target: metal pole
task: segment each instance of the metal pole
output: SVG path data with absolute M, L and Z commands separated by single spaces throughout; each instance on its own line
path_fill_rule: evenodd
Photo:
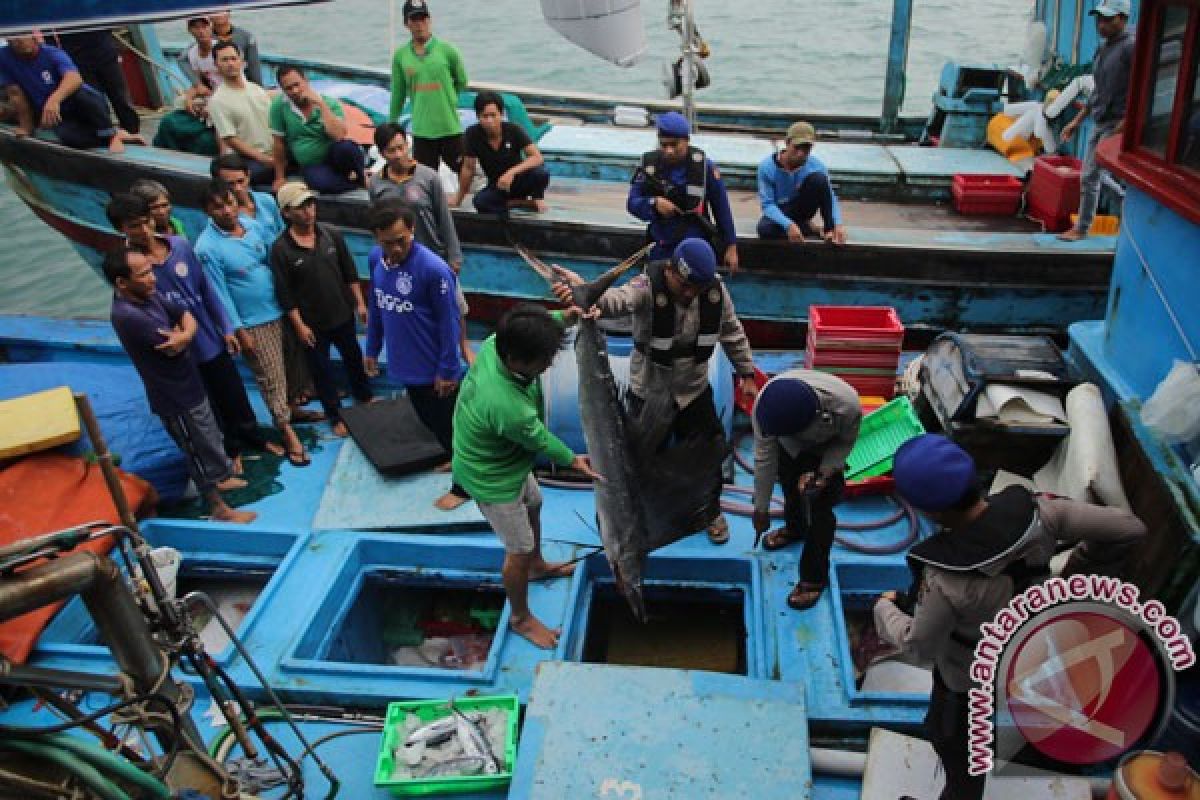
M 681 73 L 683 112 L 694 135 L 696 131 L 696 112 L 694 94 L 697 72 L 695 59 L 696 53 L 694 44 L 695 36 L 695 29 L 692 0 L 683 0 L 684 9 L 683 40 L 682 46 L 683 64 Z
M 906 74 L 913 7 L 912 0 L 893 0 L 893 12 L 881 118 L 881 133 L 888 134 L 895 132 L 906 89 Z
M 77 392 L 74 396 L 77 408 L 90 440 L 111 497 L 122 524 L 132 532 L 138 534 L 137 521 L 131 510 L 113 460 L 87 396 Z

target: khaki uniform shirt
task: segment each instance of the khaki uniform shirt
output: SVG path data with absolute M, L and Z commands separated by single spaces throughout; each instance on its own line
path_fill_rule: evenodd
M 606 291 L 596 303 L 605 317 L 632 315 L 634 341 L 651 341 L 653 294 L 649 280 L 642 274 L 625 285 Z M 716 286 L 723 295 L 722 317 L 717 338 L 739 376 L 749 377 L 754 375 L 753 354 L 743 328 L 736 315 L 732 300 L 722 282 L 718 281 Z M 691 354 L 674 359 L 670 377 L 670 390 L 678 408 L 685 408 L 708 387 L 708 362 L 698 362 Z M 699 301 L 693 301 L 687 308 L 675 304 L 675 344 L 687 349 L 696 344 L 699 332 Z M 644 399 L 652 362 L 648 355 L 635 349 L 631 355 L 631 392 Z

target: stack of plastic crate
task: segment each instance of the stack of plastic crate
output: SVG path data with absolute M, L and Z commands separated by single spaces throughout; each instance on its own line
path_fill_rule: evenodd
M 806 367 L 834 374 L 846 381 L 863 397 L 879 397 L 889 401 L 894 395 L 897 372 L 903 341 L 904 329 L 893 307 L 873 306 L 814 306 L 809 307 L 809 323 L 805 361 Z

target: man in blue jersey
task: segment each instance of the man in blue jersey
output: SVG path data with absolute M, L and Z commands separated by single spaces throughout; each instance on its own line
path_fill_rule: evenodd
M 103 268 L 106 279 L 115 288 L 110 319 L 117 336 L 141 378 L 149 405 L 184 454 L 189 475 L 208 505 L 212 520 L 235 523 L 249 523 L 257 517 L 255 512 L 233 510 L 221 497 L 220 491 L 245 487 L 245 481 L 234 477 L 231 463 L 221 448 L 221 435 L 205 396 L 204 388 L 189 350 L 198 328 L 195 318 L 187 310 L 157 293 L 154 269 L 145 255 L 123 246 L 107 256 Z
M 820 237 L 838 246 L 846 242 L 846 231 L 842 221 L 841 211 L 826 166 L 811 153 L 816 139 L 812 124 L 801 121 L 793 124 L 788 130 L 784 149 L 760 162 L 757 173 L 758 192 L 763 214 L 757 225 L 757 234 L 764 239 L 786 239 L 794 243 L 801 243 L 807 238 Z M 819 234 L 813 226 L 813 221 L 819 211 L 823 228 Z
M 241 446 L 282 456 L 283 448 L 263 436 L 232 356 L 241 350 L 221 301 L 187 240 L 181 236 L 159 234 L 150 204 L 143 197 L 130 193 L 115 195 L 105 210 L 114 229 L 124 234 L 130 248 L 148 257 L 154 269 L 158 294 L 185 309 L 196 319 L 197 332 L 191 344 L 191 352 L 213 411 L 224 435 L 224 450 L 234 465 L 235 473 L 241 474 Z
M 685 118 L 677 112 L 660 114 L 656 121 L 659 148 L 643 154 L 640 166 L 635 172 L 627 198 L 627 210 L 636 217 L 649 223 L 647 237 L 654 245 L 648 256 L 652 260 L 670 259 L 679 243 L 688 238 L 698 238 L 708 242 L 733 274 L 738 269 L 738 257 L 734 222 L 727 194 L 717 167 L 703 152 L 690 144 L 690 128 Z
M 8 100 L 15 109 L 17 120 L 17 135 L 31 136 L 37 128 L 52 129 L 65 146 L 82 149 L 106 146 L 114 153 L 123 152 L 125 142 L 146 143 L 141 137 L 118 128 L 112 124 L 107 103 L 103 95 L 83 82 L 79 69 L 65 52 L 59 48 L 42 44 L 32 35 L 10 37 L 6 46 L 0 47 L 0 86 L 7 86 Z
M 456 299 L 456 275 L 436 253 L 414 240 L 416 220 L 414 211 L 407 205 L 388 203 L 372 207 L 367 220 L 378 244 L 368 256 L 373 296 L 368 304 L 368 327 L 365 365 L 369 375 L 378 374 L 378 356 L 386 345 L 388 377 L 404 385 L 418 417 L 449 453 L 453 448 L 453 417 L 459 386 L 465 371 L 459 356 L 460 316 Z M 441 510 L 452 510 L 465 503 L 469 495 L 456 484 L 434 504 Z

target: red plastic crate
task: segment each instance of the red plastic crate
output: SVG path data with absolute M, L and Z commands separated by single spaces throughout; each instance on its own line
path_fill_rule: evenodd
M 893 307 L 869 306 L 825 306 L 811 305 L 809 309 L 809 329 L 812 340 L 819 348 L 827 339 L 842 342 L 855 342 L 861 340 L 902 344 L 904 329 Z
M 1045 207 L 1031 199 L 1027 211 L 1027 215 L 1043 224 L 1047 232 L 1061 232 L 1067 230 L 1071 225 L 1071 219 L 1072 212 L 1060 213 Z
M 881 353 L 890 353 L 900 355 L 902 348 L 902 340 L 888 340 L 884 339 L 874 340 L 858 338 L 837 339 L 827 335 L 823 335 L 818 343 L 816 331 L 810 325 L 806 341 L 806 350 L 810 352 L 817 350 L 829 352 L 842 351 Z
M 1011 216 L 1016 214 L 1020 204 L 1023 183 L 1011 175 L 981 175 L 955 174 L 952 183 L 952 193 L 955 208 L 959 213 L 967 215 L 984 215 Z
M 806 353 L 806 363 L 808 367 L 830 367 L 875 368 L 888 369 L 894 374 L 899 363 L 900 351 L 896 350 L 816 349 L 809 349 Z
M 894 478 L 889 474 L 861 479 L 856 481 L 849 481 L 844 484 L 843 493 L 844 497 L 851 498 L 867 496 L 877 496 L 894 494 L 895 486 Z
M 895 391 L 896 377 L 867 376 L 848 374 L 840 374 L 833 372 L 839 377 L 854 388 L 859 395 L 879 396 L 889 400 L 894 397 Z
M 1037 217 L 1045 221 L 1044 217 L 1055 219 L 1067 217 L 1078 209 L 1080 198 L 1080 182 L 1082 163 L 1079 159 L 1068 156 L 1041 156 L 1035 160 L 1028 190 L 1029 208 L 1037 207 L 1041 215 Z

